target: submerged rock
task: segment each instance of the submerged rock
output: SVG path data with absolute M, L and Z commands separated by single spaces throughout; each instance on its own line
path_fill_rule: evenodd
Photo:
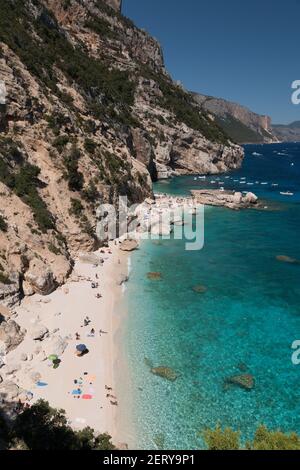
M 280 255 L 276 256 L 276 258 L 278 261 L 293 264 L 300 264 L 300 260 L 298 260 L 294 258 L 284 255 Z
M 144 360 L 145 365 L 151 369 L 152 367 L 153 369 L 153 364 L 151 360 L 149 358 L 145 357 Z
M 162 278 L 162 273 L 160 272 L 151 272 L 147 273 L 147 278 L 151 280 L 161 280 Z
M 242 374 L 240 375 L 231 376 L 225 379 L 225 384 L 234 385 L 249 391 L 255 388 L 255 381 L 254 377 L 250 374 Z
M 160 367 L 155 367 L 151 369 L 151 373 L 158 376 L 173 382 L 174 381 L 180 376 L 174 371 L 174 370 L 169 367 L 163 366 L 158 366 Z
M 207 290 L 208 289 L 204 286 L 200 284 L 198 285 L 197 285 L 193 287 L 193 291 L 197 293 L 205 293 Z

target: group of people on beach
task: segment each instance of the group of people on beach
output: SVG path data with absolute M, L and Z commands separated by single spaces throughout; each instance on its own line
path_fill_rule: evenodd
M 110 399 L 110 404 L 113 406 L 118 406 L 118 402 L 116 397 L 110 393 L 107 393 L 106 396 L 107 399 Z M 108 385 L 105 385 L 105 390 L 108 392 L 114 391 L 113 390 L 112 388 L 107 386 Z

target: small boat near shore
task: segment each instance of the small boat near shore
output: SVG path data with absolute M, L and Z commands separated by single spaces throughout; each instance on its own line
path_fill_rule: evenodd
M 288 196 L 292 196 L 295 194 L 289 191 L 285 191 L 287 192 L 280 192 L 281 195 Z

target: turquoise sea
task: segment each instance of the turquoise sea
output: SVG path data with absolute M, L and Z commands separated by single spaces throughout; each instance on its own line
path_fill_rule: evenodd
M 185 251 L 185 240 L 144 241 L 140 250 L 134 253 L 131 260 L 132 270 L 126 293 L 128 316 L 124 325 L 125 353 L 129 367 L 128 404 L 131 400 L 130 415 L 135 431 L 135 442 L 128 442 L 132 446 L 145 449 L 195 449 L 203 447 L 201 432 L 206 427 L 214 427 L 218 423 L 241 430 L 244 439 L 249 438 L 260 423 L 287 431 L 300 431 L 300 367 L 291 364 L 292 341 L 300 338 L 300 265 L 281 262 L 275 258 L 280 254 L 300 259 L 300 144 L 245 145 L 246 156 L 242 169 L 225 175 L 211 176 L 204 180 L 192 176 L 176 178 L 156 184 L 155 191 L 184 195 L 192 188 L 219 187 L 251 191 L 266 200 L 267 211 L 247 210 L 237 212 L 222 208 L 205 208 L 205 247 L 199 251 Z M 223 380 L 229 375 L 251 373 L 255 379 L 255 389 L 248 391 L 235 387 L 225 389 Z M 174 383 L 150 374 L 149 364 L 172 367 L 180 376 Z M 147 280 L 148 271 L 160 271 L 163 277 L 160 281 Z M 203 284 L 208 290 L 201 294 L 193 292 L 193 286 Z M 282 191 L 292 191 L 294 196 L 280 195 Z

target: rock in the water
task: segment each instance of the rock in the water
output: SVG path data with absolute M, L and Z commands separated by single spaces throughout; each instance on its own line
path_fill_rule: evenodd
M 160 272 L 151 272 L 147 273 L 147 278 L 151 280 L 161 280 L 162 278 L 162 273 Z
M 119 245 L 120 250 L 124 251 L 129 252 L 136 250 L 138 247 L 138 243 L 136 240 L 132 239 L 126 239 Z
M 278 261 L 293 264 L 300 264 L 300 260 L 298 260 L 294 258 L 284 255 L 278 255 L 280 256 L 276 256 L 276 258 Z
M 23 340 L 25 333 L 25 332 L 21 330 L 20 326 L 13 320 L 9 320 L 7 321 L 3 321 L 0 325 L 0 341 L 3 341 L 5 345 L 6 349 L 6 353 L 7 353 L 15 349 Z
M 258 199 L 258 198 L 254 193 L 250 192 L 248 192 L 245 197 L 245 201 L 248 203 L 253 204 L 257 203 Z
M 241 204 L 242 200 L 242 196 L 243 197 L 241 192 L 235 192 L 233 196 L 233 202 L 236 204 Z
M 44 338 L 48 333 L 48 329 L 45 325 L 39 324 L 40 325 L 36 325 L 30 333 L 30 337 L 34 340 L 42 341 Z
M 198 284 L 200 285 L 197 285 L 193 287 L 193 291 L 200 294 L 204 293 L 208 290 L 207 289 L 205 286 Z
M 228 384 L 239 386 L 239 387 L 249 391 L 255 388 L 255 381 L 254 377 L 250 374 L 241 374 L 243 375 L 238 375 L 229 377 L 225 379 L 225 383 Z
M 160 367 L 155 367 L 151 369 L 151 373 L 158 376 L 166 379 L 173 382 L 174 381 L 178 378 L 179 375 L 172 369 L 170 367 L 162 366 L 158 366 Z

